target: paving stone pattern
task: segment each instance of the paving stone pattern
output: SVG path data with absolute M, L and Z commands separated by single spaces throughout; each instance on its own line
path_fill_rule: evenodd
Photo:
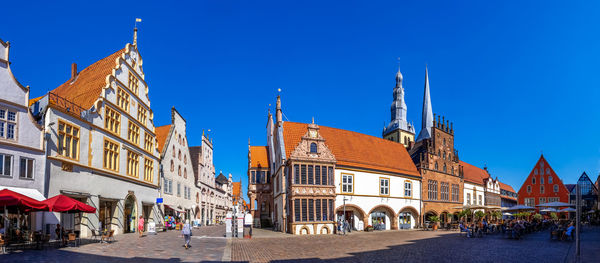
M 491 262 L 574 262 L 575 242 L 559 241 L 550 241 L 548 231 L 526 235 L 523 240 L 515 240 L 504 238 L 499 235 L 486 236 L 482 238 L 467 238 L 455 231 L 433 231 L 403 230 L 366 233 L 355 233 L 345 236 L 294 236 L 290 235 L 283 238 L 254 238 L 250 240 L 232 240 L 232 261 L 269 262 L 320 262 L 324 261 L 337 262 Z M 592 228 L 585 231 L 582 235 L 582 262 L 600 262 L 600 228 Z
M 200 262 L 221 261 L 227 241 L 224 237 L 225 227 L 221 226 L 208 226 L 193 230 L 192 247 L 187 250 L 183 247 L 184 240 L 179 231 L 172 231 L 162 232 L 157 235 L 149 235 L 139 238 L 137 233 L 119 235 L 115 236 L 116 242 L 105 244 L 95 243 L 58 249 L 28 250 L 22 252 L 16 251 L 6 255 L 0 255 L 0 262 L 127 262 L 131 261 L 140 262 Z

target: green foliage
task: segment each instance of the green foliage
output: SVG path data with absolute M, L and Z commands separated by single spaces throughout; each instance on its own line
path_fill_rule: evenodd
M 550 215 L 553 220 L 557 220 L 558 219 L 558 215 L 555 213 L 551 213 Z
M 440 222 L 440 220 L 438 216 L 429 216 L 429 221 L 436 222 Z
M 498 210 L 494 211 L 492 211 L 491 214 L 495 219 L 499 219 L 502 218 L 502 212 Z
M 480 219 L 484 217 L 485 215 L 486 214 L 482 211 L 476 211 L 475 214 L 474 214 L 477 219 Z
M 532 217 L 535 219 L 540 220 L 542 219 L 542 215 L 540 214 L 536 214 Z

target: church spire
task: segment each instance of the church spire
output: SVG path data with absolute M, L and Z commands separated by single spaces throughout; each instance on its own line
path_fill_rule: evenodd
M 383 133 L 384 137 L 388 134 L 398 129 L 409 132 L 414 134 L 414 128 L 408 123 L 407 118 L 407 107 L 404 98 L 404 90 L 402 84 L 403 76 L 400 70 L 400 65 L 398 65 L 398 70 L 395 77 L 396 81 L 395 87 L 393 91 L 393 101 L 391 105 L 391 122 L 384 129 Z
M 417 138 L 416 142 L 426 139 L 431 138 L 431 130 L 433 126 L 433 114 L 430 96 L 429 84 L 428 75 L 428 70 L 426 66 L 425 84 L 424 91 L 423 107 L 422 118 L 422 123 L 421 130 Z

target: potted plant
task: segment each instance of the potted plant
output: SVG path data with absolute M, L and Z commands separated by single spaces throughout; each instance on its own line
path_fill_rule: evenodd
M 438 216 L 430 216 L 429 219 L 429 221 L 433 222 L 433 226 L 432 226 L 434 231 L 437 230 L 438 226 L 438 224 L 440 221 L 440 220 Z
M 535 219 L 541 221 L 542 219 L 542 215 L 540 214 L 536 214 L 532 217 Z

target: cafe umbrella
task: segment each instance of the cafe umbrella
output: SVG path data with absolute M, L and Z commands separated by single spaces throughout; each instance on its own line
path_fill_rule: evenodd
M 60 212 L 75 213 L 79 212 L 92 213 L 96 213 L 96 208 L 95 208 L 84 203 L 64 195 L 58 195 L 43 201 L 42 202 L 48 205 L 49 211 L 54 212 Z
M 91 213 L 95 213 L 97 209 L 84 203 L 64 195 L 60 194 L 51 198 L 42 201 L 48 206 L 48 211 L 54 212 L 69 213 L 76 213 L 80 212 Z M 62 231 L 60 231 L 60 237 L 62 240 Z
M 4 190 L 0 190 L 0 207 L 4 207 L 4 217 L 8 219 L 8 208 L 16 208 L 18 215 L 20 212 L 22 210 L 28 211 L 29 210 L 44 210 L 48 208 L 47 204 L 11 190 L 7 189 L 2 189 Z M 17 221 L 17 226 L 19 225 L 19 221 Z
M 536 205 L 538 207 L 565 207 L 574 206 L 574 204 L 572 204 L 561 202 L 549 202 L 551 203 L 547 203 Z

